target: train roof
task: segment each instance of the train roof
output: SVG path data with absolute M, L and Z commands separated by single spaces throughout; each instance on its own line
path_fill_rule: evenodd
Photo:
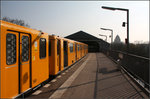
M 0 19 L 1 27 L 4 27 L 8 29 L 6 30 L 11 30 L 19 32 L 22 32 L 36 34 L 38 34 L 42 31 L 37 30 L 22 26 L 8 22 L 1 20 Z M 67 41 L 74 42 L 87 45 L 87 44 L 77 41 L 65 38 L 53 35 L 49 35 L 53 40 L 54 39 L 58 38 L 56 39 L 62 39 Z M 41 32 L 43 33 L 48 35 L 48 34 L 49 33 Z
M 22 32 L 35 34 L 39 34 L 41 31 L 33 29 L 26 27 L 15 24 L 1 20 L 0 19 L 0 23 L 1 27 L 4 27 L 8 29 L 6 30 L 11 30 L 19 32 Z M 43 33 L 48 35 L 48 33 L 42 32 Z
M 65 38 L 54 35 L 49 35 L 50 39 L 61 39 L 66 41 L 79 43 L 82 44 L 86 44 L 84 43 L 77 41 Z

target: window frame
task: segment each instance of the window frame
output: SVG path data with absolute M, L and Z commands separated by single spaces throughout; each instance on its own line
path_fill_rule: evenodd
M 39 55 L 40 59 L 42 59 L 46 58 L 46 38 L 40 38 L 39 43 Z M 43 56 L 45 57 L 41 56 L 41 39 L 44 39 L 45 41 L 45 56 Z M 42 43 L 42 45 L 43 45 L 43 44 Z
M 24 35 L 21 37 L 27 37 L 28 39 L 28 59 L 27 60 L 23 60 L 23 55 L 20 56 L 22 56 L 21 60 L 22 62 L 26 62 L 29 61 L 29 37 Z M 22 44 L 21 50 L 23 54 L 23 45 Z M 23 42 L 21 43 L 23 44 Z M 21 39 L 22 41 L 22 38 Z
M 73 45 L 74 47 L 73 43 L 69 43 L 70 53 L 71 53 L 75 52 L 73 50 Z
M 17 61 L 17 47 L 16 49 L 17 45 L 16 42 L 17 44 L 17 38 L 15 34 L 11 33 L 7 33 L 6 36 L 6 64 L 9 65 L 15 64 Z M 9 64 L 8 61 L 7 57 L 8 59 L 8 51 L 7 53 L 8 49 L 7 46 L 8 42 L 7 39 L 8 35 L 14 35 L 15 39 L 15 45 L 16 43 L 15 48 L 15 61 L 14 62 Z M 10 42 L 12 42 L 11 40 Z

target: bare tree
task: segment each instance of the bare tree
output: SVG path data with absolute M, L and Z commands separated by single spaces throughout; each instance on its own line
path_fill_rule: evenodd
M 12 23 L 16 24 L 21 26 L 30 27 L 29 25 L 24 22 L 24 20 L 18 19 L 12 19 L 8 17 L 3 17 L 2 20 Z

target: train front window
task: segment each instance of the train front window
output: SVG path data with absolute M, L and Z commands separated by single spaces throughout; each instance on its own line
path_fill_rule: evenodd
M 40 38 L 40 59 L 47 57 L 46 56 L 46 39 L 44 38 Z
M 6 61 L 7 65 L 10 65 L 16 63 L 16 35 L 9 33 L 6 35 Z

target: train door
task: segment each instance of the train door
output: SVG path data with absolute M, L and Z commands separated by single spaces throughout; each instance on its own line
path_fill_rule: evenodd
M 29 35 L 16 32 L 8 31 L 8 33 L 6 35 L 6 43 L 3 44 L 6 44 L 6 54 L 4 53 L 3 52 L 3 56 L 6 56 L 5 62 L 6 64 L 4 71 L 3 70 L 2 74 L 4 78 L 1 79 L 3 79 L 2 86 L 4 94 L 3 92 L 2 95 L 3 93 L 2 97 L 7 98 L 11 98 L 18 95 L 18 94 L 23 92 L 30 88 L 30 67 L 30 57 L 29 59 L 30 53 L 30 49 L 29 45 L 30 43 L 30 39 Z
M 65 41 L 63 42 L 64 54 L 64 67 L 68 66 L 68 50 L 67 41 Z
M 20 92 L 23 92 L 30 88 L 30 36 L 28 34 L 24 34 L 20 33 L 20 56 L 19 54 L 20 58 L 20 68 L 19 66 L 20 72 L 19 70 L 20 76 Z
M 59 69 L 59 72 L 61 70 L 60 61 L 60 40 L 57 40 L 57 65 Z
M 3 67 L 4 65 L 4 69 L 0 72 L 2 73 L 1 78 L 2 79 L 1 82 L 1 87 L 2 89 L 1 94 L 1 98 L 11 98 L 18 95 L 19 91 L 18 88 L 19 90 L 19 82 L 18 78 L 19 76 L 18 71 L 18 67 L 19 63 L 18 60 L 18 56 L 19 40 L 18 42 L 19 37 L 18 33 L 10 31 L 7 31 L 7 32 L 4 38 L 7 39 L 2 42 L 4 43 L 1 43 L 3 47 L 2 48 L 3 53 L 2 51 L 1 53 L 3 58 L 2 58 L 3 60 L 1 61 L 3 65 L 0 65 Z

